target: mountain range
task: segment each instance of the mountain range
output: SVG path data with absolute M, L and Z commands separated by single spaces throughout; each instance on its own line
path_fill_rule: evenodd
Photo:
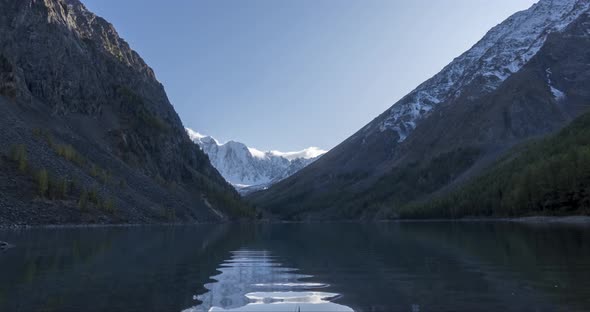
M 295 220 L 336 219 L 371 219 L 396 218 L 411 205 L 443 196 L 485 172 L 502 157 L 509 157 L 520 143 L 554 133 L 585 112 L 590 104 L 590 17 L 588 0 L 541 0 L 529 9 L 515 14 L 491 30 L 469 50 L 455 59 L 440 72 L 424 83 L 316 162 L 265 191 L 252 194 L 249 198 L 255 205 L 284 219 Z
M 276 183 L 292 175 L 313 162 L 323 155 L 326 151 L 313 147 L 308 148 L 301 151 L 293 152 L 268 151 L 264 152 L 247 146 L 243 143 L 232 141 L 222 144 L 210 136 L 204 136 L 193 130 L 186 128 L 187 132 L 190 138 L 201 147 L 201 148 L 209 157 L 212 164 L 228 182 L 232 184 L 240 193 L 245 194 L 258 190 L 266 189 L 271 185 Z
M 479 42 L 328 153 L 313 147 L 299 152 L 261 151 L 238 142 L 223 143 L 185 128 L 152 69 L 129 46 L 110 23 L 89 11 L 79 0 L 21 0 L 0 2 L 0 198 L 0 225 L 219 222 L 267 217 L 292 221 L 418 218 L 456 218 L 470 216 L 500 216 L 590 214 L 590 114 L 590 0 L 541 0 L 529 9 L 516 13 L 489 31 Z

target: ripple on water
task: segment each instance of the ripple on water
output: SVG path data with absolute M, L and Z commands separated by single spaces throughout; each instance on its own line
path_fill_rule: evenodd
M 203 303 L 195 307 L 185 310 L 185 312 L 210 311 L 218 311 L 279 312 L 283 311 L 296 312 L 312 311 L 317 312 L 349 312 L 353 310 L 349 307 L 331 302 L 341 295 L 337 293 L 323 292 L 317 290 L 329 287 L 329 284 L 306 282 L 300 281 L 313 276 L 296 273 L 298 269 L 285 267 L 269 251 L 261 250 L 239 250 L 232 252 L 231 258 L 220 264 L 218 268 L 220 274 L 210 277 L 216 281 L 205 285 L 207 293 L 194 297 Z

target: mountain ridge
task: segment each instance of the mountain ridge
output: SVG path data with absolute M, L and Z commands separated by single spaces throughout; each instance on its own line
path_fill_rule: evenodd
M 585 0 L 562 0 L 554 1 L 544 0 L 536 3 L 529 9 L 515 13 L 502 23 L 494 27 L 479 41 L 470 49 L 455 59 L 438 73 L 416 88 L 385 112 L 383 120 L 379 121 L 379 130 L 383 132 L 389 130 L 397 132 L 399 138 L 398 142 L 403 142 L 411 131 L 416 127 L 416 123 L 423 115 L 427 115 L 436 105 L 457 97 L 461 94 L 459 90 L 475 80 L 483 77 L 486 81 L 484 92 L 493 91 L 510 76 L 519 70 L 538 52 L 550 33 L 561 31 L 582 14 L 590 8 L 590 3 Z M 362 129 L 369 132 L 374 125 L 372 121 Z
M 454 60 L 438 74 L 428 80 L 313 164 L 267 190 L 253 194 L 249 197 L 252 202 L 284 219 L 337 219 L 380 218 L 384 216 L 395 216 L 396 209 L 419 197 L 427 197 L 470 176 L 476 175 L 488 164 L 523 140 L 552 133 L 566 125 L 587 108 L 589 96 L 584 90 L 590 81 L 585 70 L 580 71 L 588 61 L 584 51 L 590 32 L 587 24 L 590 1 L 563 0 L 559 1 L 542 0 L 529 9 L 515 14 L 489 32 L 472 48 Z M 471 55 L 477 56 L 467 66 L 460 65 Z M 515 59 L 521 62 L 512 68 Z M 492 59 L 485 56 L 488 50 Z M 440 93 L 446 97 L 435 98 Z M 532 56 L 527 51 L 536 51 Z M 491 72 L 499 75 L 485 75 Z
M 252 215 L 253 211 L 244 204 L 237 193 L 210 164 L 206 155 L 193 145 L 155 73 L 119 35 L 111 24 L 92 13 L 78 0 L 23 0 L 0 2 L 0 35 L 3 39 L 0 48 L 0 138 L 1 142 L 0 181 L 0 222 L 6 224 L 152 223 L 173 222 L 218 222 Z
M 298 152 L 263 151 L 247 146 L 241 142 L 231 141 L 222 144 L 212 137 L 203 135 L 189 128 L 185 128 L 190 138 L 208 155 L 213 165 L 229 183 L 231 183 L 241 194 L 246 194 L 256 190 L 264 189 L 290 176 L 315 161 L 326 152 L 316 147 L 311 147 Z

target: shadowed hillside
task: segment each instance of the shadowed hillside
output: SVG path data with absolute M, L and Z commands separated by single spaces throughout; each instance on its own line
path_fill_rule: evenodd
M 2 158 L 0 162 L 0 224 L 125 223 L 217 221 L 250 216 L 252 211 L 241 202 L 239 196 L 210 164 L 208 159 L 188 137 L 161 84 L 157 81 L 154 73 L 117 33 L 111 24 L 90 12 L 77 0 L 0 1 L 0 137 Z

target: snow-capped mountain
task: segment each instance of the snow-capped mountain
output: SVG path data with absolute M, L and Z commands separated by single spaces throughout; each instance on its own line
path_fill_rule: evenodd
M 313 218 L 368 218 L 384 216 L 396 216 L 405 205 L 447 192 L 468 179 L 479 175 L 492 163 L 516 145 L 531 138 L 548 135 L 567 125 L 575 118 L 590 109 L 590 0 L 541 0 L 528 9 L 513 15 L 492 29 L 470 49 L 452 61 L 436 75 L 423 83 L 368 124 L 322 157 L 314 165 L 260 193 L 253 194 L 250 199 L 261 208 L 294 220 Z
M 431 79 L 422 84 L 389 110 L 388 116 L 382 120 L 378 126 L 380 131 L 392 130 L 397 133 L 399 142 L 403 142 L 416 127 L 418 122 L 429 114 L 438 105 L 460 96 L 465 87 L 477 80 L 484 86 L 482 92 L 490 92 L 495 90 L 509 77 L 520 70 L 543 46 L 549 34 L 562 31 L 571 23 L 590 8 L 590 0 L 544 0 L 537 3 L 527 10 L 516 13 L 500 24 L 492 29 L 472 48 L 457 58 Z M 372 123 L 364 129 L 370 133 Z
M 222 144 L 210 136 L 203 135 L 191 129 L 187 128 L 186 130 L 189 136 L 209 157 L 212 164 L 221 174 L 225 179 L 233 185 L 241 192 L 247 192 L 267 187 L 290 176 L 313 162 L 327 152 L 315 147 L 311 147 L 298 152 L 262 151 L 248 147 L 243 143 L 232 141 Z

